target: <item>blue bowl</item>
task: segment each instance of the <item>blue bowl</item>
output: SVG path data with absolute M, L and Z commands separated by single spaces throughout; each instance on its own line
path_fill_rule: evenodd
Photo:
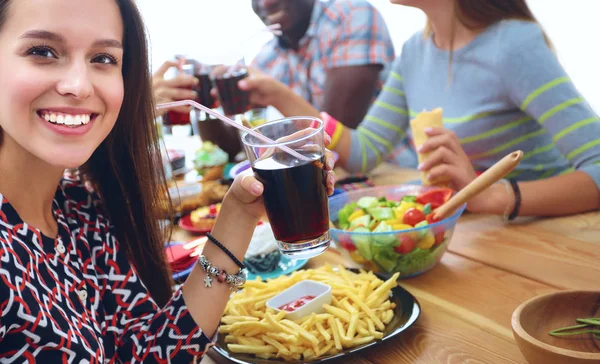
M 388 232 L 353 232 L 330 227 L 330 233 L 338 248 L 346 258 L 351 259 L 366 269 L 388 275 L 399 272 L 401 278 L 406 278 L 421 274 L 431 269 L 439 262 L 446 251 L 452 237 L 456 223 L 466 208 L 465 204 L 451 216 L 441 221 L 421 227 L 404 230 L 395 230 Z M 399 185 L 368 188 L 347 192 L 330 198 L 329 203 L 330 217 L 333 222 L 337 222 L 339 212 L 347 203 L 356 202 L 362 197 L 369 196 L 379 198 L 384 197 L 391 201 L 399 201 L 406 195 L 417 195 L 434 188 L 415 185 Z
M 344 190 L 340 188 L 335 188 L 333 194 L 328 198 L 333 198 L 335 196 L 345 193 L 345 190 Z
M 250 161 L 246 160 L 235 165 L 231 168 L 229 172 L 229 177 L 234 180 L 236 176 L 249 169 L 250 169 Z

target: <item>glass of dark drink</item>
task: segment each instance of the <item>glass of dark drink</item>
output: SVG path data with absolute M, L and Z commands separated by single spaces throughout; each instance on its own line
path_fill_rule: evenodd
M 216 100 L 211 93 L 213 86 L 212 81 L 210 76 L 211 70 L 211 66 L 199 63 L 195 63 L 193 69 L 193 73 L 194 77 L 198 79 L 198 84 L 194 89 L 197 93 L 197 98 L 195 101 L 207 107 L 212 109 L 217 107 L 217 103 Z
M 170 126 L 177 125 L 186 125 L 190 123 L 190 117 L 189 113 L 184 113 L 177 111 L 172 110 L 167 112 L 163 118 L 164 120 L 164 125 Z
M 292 258 L 301 259 L 317 256 L 326 250 L 330 244 L 328 199 L 326 186 L 325 155 L 323 122 L 317 118 L 305 117 L 293 117 L 268 122 L 252 129 L 277 142 L 268 144 L 249 134 L 244 134 L 242 140 L 256 178 L 264 184 L 263 198 L 267 214 L 280 250 L 285 255 Z M 290 154 L 279 148 L 283 144 L 307 158 L 301 159 Z
M 250 108 L 249 97 L 249 93 L 238 88 L 238 82 L 248 76 L 248 71 L 242 59 L 242 61 L 230 66 L 221 65 L 214 67 L 211 73 L 211 78 L 214 86 L 217 90 L 220 103 L 225 115 L 231 116 L 245 114 Z
M 191 121 L 190 116 L 190 112 L 182 112 L 174 110 L 169 110 L 163 118 L 164 124 L 168 126 L 179 125 L 188 125 Z M 187 64 L 182 67 L 181 71 L 178 70 L 175 76 L 176 76 L 181 72 L 190 75 L 194 75 L 194 66 L 191 64 Z M 191 90 L 194 88 L 190 86 L 185 88 Z M 193 101 L 198 101 L 197 99 Z

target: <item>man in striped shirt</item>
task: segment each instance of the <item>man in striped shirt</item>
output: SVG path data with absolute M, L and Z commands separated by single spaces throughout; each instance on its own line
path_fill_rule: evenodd
M 253 9 L 265 24 L 280 24 L 283 35 L 266 44 L 253 62 L 252 66 L 286 84 L 316 108 L 326 111 L 352 128 L 356 127 L 363 118 L 372 102 L 379 92 L 387 72 L 386 68 L 394 59 L 394 49 L 385 23 L 379 12 L 366 0 L 252 0 Z

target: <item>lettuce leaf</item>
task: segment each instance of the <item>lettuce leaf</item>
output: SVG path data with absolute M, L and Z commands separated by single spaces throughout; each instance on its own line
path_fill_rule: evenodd
M 438 258 L 445 252 L 444 243 L 435 248 L 425 250 L 417 248 L 410 253 L 399 257 L 395 270 L 403 272 L 403 276 L 409 276 L 413 274 L 427 270 L 434 266 Z
M 349 223 L 348 219 L 353 212 L 358 208 L 358 206 L 356 202 L 351 202 L 353 203 L 346 204 L 338 213 L 338 222 L 341 229 L 345 230 L 349 227 Z

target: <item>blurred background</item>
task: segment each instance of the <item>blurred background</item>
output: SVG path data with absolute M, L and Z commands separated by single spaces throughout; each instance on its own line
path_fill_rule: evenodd
M 256 54 L 262 45 L 270 39 L 270 35 L 261 31 L 263 24 L 253 12 L 251 6 L 251 0 L 169 0 L 169 7 L 160 1 L 138 0 L 150 34 L 152 65 L 155 69 L 164 61 L 172 58 L 177 54 L 183 54 L 206 63 L 222 62 L 239 59 L 242 55 L 249 62 Z M 560 60 L 580 91 L 596 111 L 600 111 L 600 46 L 597 38 L 600 33 L 597 23 L 597 18 L 600 11 L 600 0 L 529 0 L 529 4 L 554 43 Z M 401 50 L 402 44 L 415 32 L 422 28 L 425 22 L 425 16 L 418 10 L 391 4 L 386 0 L 369 0 L 379 9 L 386 21 L 398 55 Z

